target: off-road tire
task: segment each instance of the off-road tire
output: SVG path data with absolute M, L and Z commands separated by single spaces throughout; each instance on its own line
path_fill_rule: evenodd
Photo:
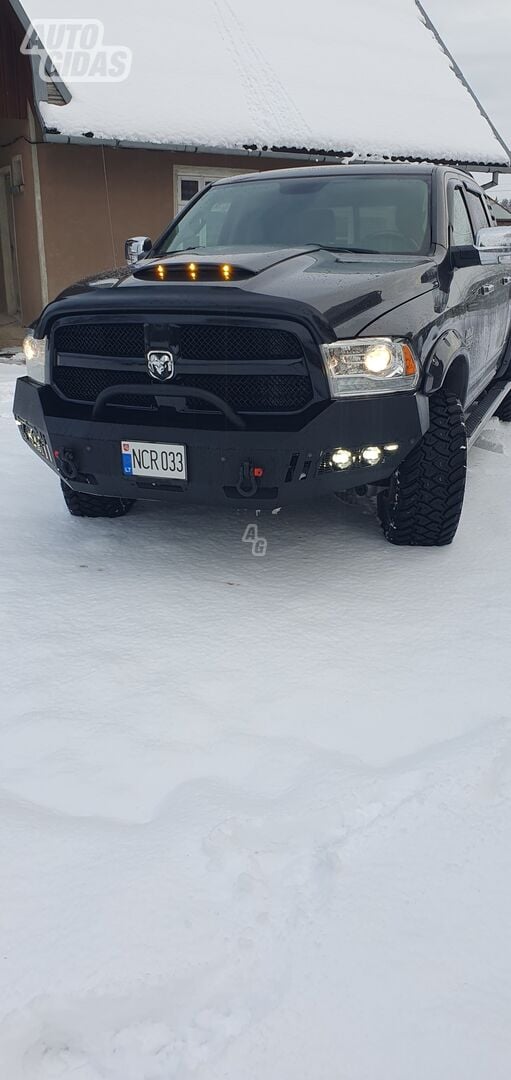
M 511 392 L 502 400 L 495 414 L 501 421 L 506 422 L 511 422 Z
M 457 530 L 463 505 L 466 477 L 467 446 L 463 410 L 459 399 L 451 393 L 440 390 L 430 400 L 430 426 L 422 439 L 398 468 L 391 479 L 390 488 L 378 496 L 378 513 L 386 540 L 395 545 L 426 546 L 443 546 L 451 543 Z
M 101 518 L 99 517 L 113 518 L 123 516 L 129 512 L 134 504 L 135 500 L 115 497 L 93 495 L 88 493 L 74 491 L 63 481 L 61 481 L 62 492 L 68 509 L 71 515 L 80 517 Z

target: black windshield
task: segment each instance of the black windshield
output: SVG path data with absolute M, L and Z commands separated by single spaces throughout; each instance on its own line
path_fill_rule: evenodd
M 157 255 L 188 250 L 231 251 L 235 249 L 263 249 L 314 245 L 349 250 L 403 254 L 427 253 L 431 246 L 429 182 L 421 177 L 401 175 L 387 177 L 380 175 L 362 176 L 356 174 L 250 180 L 213 186 L 187 211 L 179 223 L 172 227 L 157 249 Z

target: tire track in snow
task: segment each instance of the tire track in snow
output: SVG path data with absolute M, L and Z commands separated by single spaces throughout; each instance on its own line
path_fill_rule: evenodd
M 213 918 L 211 930 L 216 942 L 206 956 L 200 950 L 174 973 L 170 956 L 168 978 L 156 988 L 147 988 L 147 975 L 137 984 L 126 978 L 119 996 L 107 992 L 92 972 L 87 979 L 91 993 L 61 999 L 57 994 L 34 997 L 20 1011 L 9 1014 L 0 1025 L 4 1073 L 11 1080 L 51 1080 L 76 1074 L 86 1080 L 185 1080 L 192 1075 L 206 1076 L 250 1030 L 278 1012 L 286 996 L 289 972 L 296 961 L 296 946 L 315 935 L 321 948 L 322 934 L 320 918 L 343 894 L 345 916 L 358 904 L 349 878 L 354 868 L 362 883 L 383 838 L 386 852 L 396 852 L 396 839 L 405 832 L 414 836 L 439 813 L 460 821 L 469 809 L 482 807 L 508 797 L 511 778 L 511 722 L 495 720 L 468 736 L 459 737 L 384 769 L 370 770 L 320 752 L 308 771 L 296 766 L 294 781 L 274 797 L 216 784 L 201 793 L 199 781 L 178 789 L 149 825 L 135 827 L 129 858 L 134 866 L 142 853 L 161 845 L 171 867 L 169 822 L 189 855 L 202 836 L 202 863 L 186 888 L 198 883 L 209 906 L 228 912 L 228 934 L 218 947 L 218 924 Z M 68 963 L 73 967 L 76 917 L 81 918 L 67 895 L 67 918 L 57 926 L 59 937 L 64 933 Z M 207 834 L 202 826 L 209 811 L 215 806 L 216 823 Z M 237 811 L 224 817 L 212 797 L 218 799 Z M 195 811 L 194 828 L 181 838 L 182 827 Z M 50 949 L 57 947 L 56 926 L 48 936 Z M 371 858 L 365 857 L 364 844 L 372 838 Z M 254 987 L 264 986 L 264 1003 Z M 102 951 L 106 973 L 109 950 Z M 117 837 L 111 837 L 114 848 L 119 859 Z M 137 904 L 132 881 L 131 903 Z

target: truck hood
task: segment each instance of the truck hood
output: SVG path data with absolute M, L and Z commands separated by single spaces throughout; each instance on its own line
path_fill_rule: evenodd
M 300 308 L 309 313 L 331 339 L 340 333 L 356 335 L 372 322 L 393 309 L 437 287 L 438 262 L 430 256 L 377 255 L 342 253 L 309 246 L 301 249 L 287 248 L 279 250 L 241 249 L 201 252 L 176 253 L 157 260 L 144 260 L 135 267 L 108 271 L 88 278 L 67 289 L 43 312 L 37 328 L 38 333 L 46 333 L 48 322 L 53 316 L 91 311 L 116 313 L 196 310 L 202 312 L 260 313 L 267 306 L 268 313 L 295 316 Z M 198 268 L 198 280 L 166 281 L 146 280 L 155 265 L 162 265 L 174 274 L 185 270 L 192 260 Z M 211 282 L 200 280 L 201 267 L 211 273 L 226 261 L 242 275 L 241 280 Z

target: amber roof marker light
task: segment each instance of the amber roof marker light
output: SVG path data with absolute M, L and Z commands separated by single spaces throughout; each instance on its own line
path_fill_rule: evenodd
M 133 271 L 135 277 L 141 279 L 169 283 L 182 281 L 191 282 L 211 283 L 227 282 L 231 283 L 253 277 L 256 272 L 249 269 L 228 263 L 222 263 L 210 261 L 189 262 L 173 259 L 168 262 L 153 263 L 147 266 L 141 265 Z

